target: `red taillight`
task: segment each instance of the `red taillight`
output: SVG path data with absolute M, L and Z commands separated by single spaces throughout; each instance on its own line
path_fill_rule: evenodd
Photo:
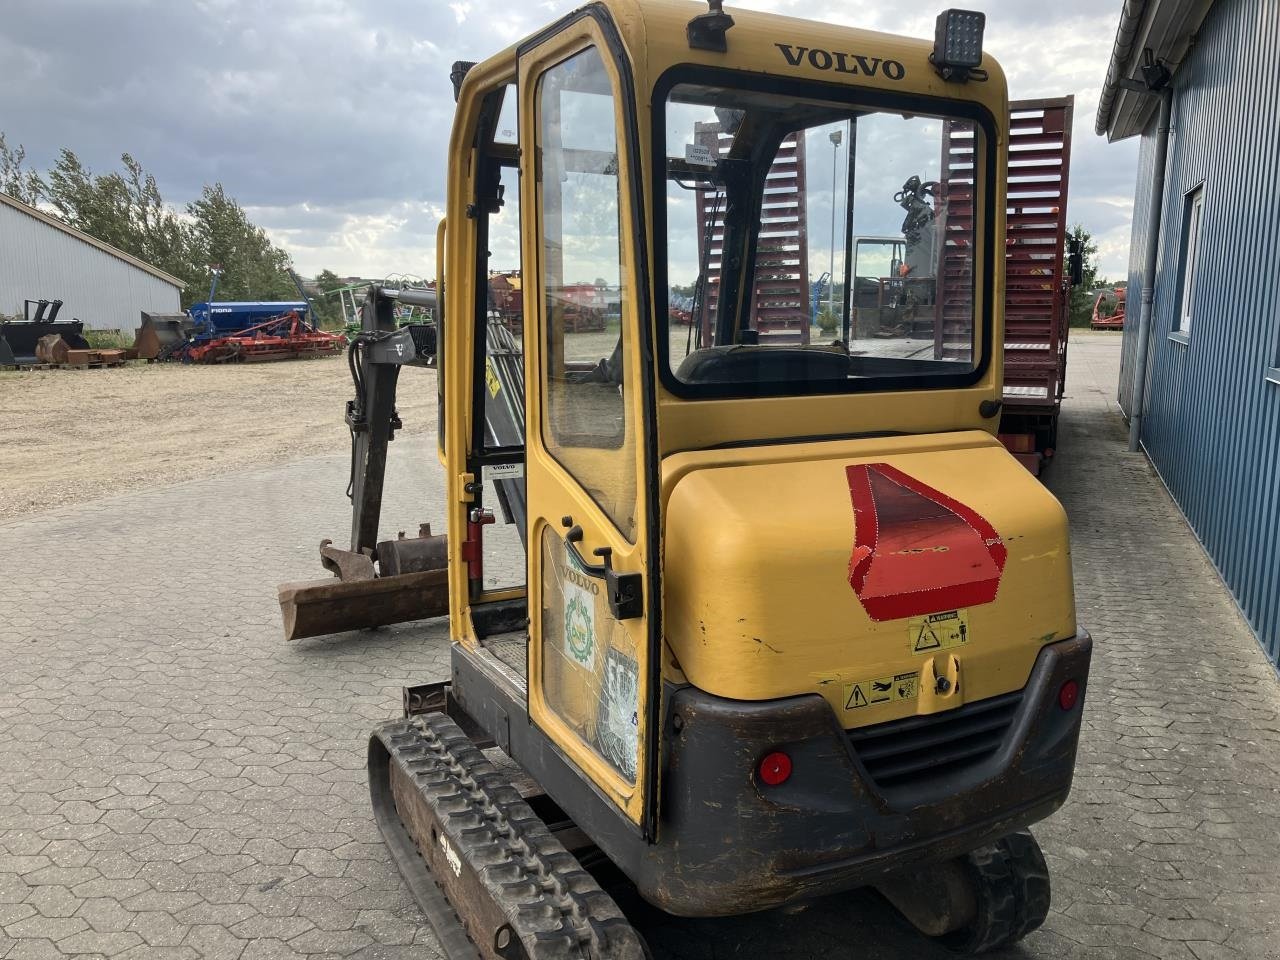
M 777 786 L 785 782 L 790 776 L 792 772 L 792 761 L 788 755 L 779 751 L 768 753 L 759 763 L 759 776 L 762 782 L 770 786 Z
M 1078 701 L 1080 692 L 1079 683 L 1074 679 L 1070 679 L 1063 684 L 1059 691 L 1058 700 L 1060 707 L 1063 711 L 1070 711 L 1075 707 Z

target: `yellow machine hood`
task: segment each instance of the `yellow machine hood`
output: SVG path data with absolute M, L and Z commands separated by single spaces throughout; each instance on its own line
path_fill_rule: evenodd
M 739 448 L 673 455 L 665 461 L 664 629 L 667 646 L 685 680 L 710 693 L 734 699 L 767 699 L 817 691 L 831 703 L 847 727 L 939 711 L 1022 688 L 1041 646 L 1076 632 L 1066 515 L 1051 494 L 988 434 L 974 432 Z

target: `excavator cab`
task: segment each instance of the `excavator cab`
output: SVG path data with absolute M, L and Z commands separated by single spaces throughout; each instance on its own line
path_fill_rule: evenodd
M 1071 781 L 1092 641 L 1076 623 L 1066 520 L 1059 504 L 999 443 L 1007 95 L 999 65 L 981 53 L 981 14 L 945 11 L 934 43 L 674 0 L 606 0 L 585 6 L 486 62 L 457 65 L 446 221 L 441 229 L 440 452 L 447 484 L 447 538 L 429 538 L 437 560 L 415 573 L 412 541 L 376 544 L 362 487 L 376 488 L 395 409 L 378 390 L 414 352 L 391 349 L 405 335 L 377 318 L 395 292 L 372 291 L 355 349 L 360 363 L 353 552 L 371 586 L 363 612 L 382 623 L 410 618 L 386 597 L 418 598 L 417 616 L 449 606 L 451 678 L 406 689 L 404 718 L 375 730 L 368 758 L 374 809 L 389 846 L 450 957 L 641 957 L 646 949 L 596 875 L 609 863 L 644 900 L 674 915 L 726 917 L 875 885 L 924 933 L 968 953 L 1014 942 L 1043 922 L 1050 897 L 1045 861 L 1026 828 L 1064 803 Z M 841 272 L 836 329 L 814 327 L 809 274 Z M 854 247 L 887 262 L 873 272 L 882 321 L 865 323 Z M 495 309 L 490 276 L 518 277 L 519 312 Z M 666 305 L 692 293 L 687 322 Z

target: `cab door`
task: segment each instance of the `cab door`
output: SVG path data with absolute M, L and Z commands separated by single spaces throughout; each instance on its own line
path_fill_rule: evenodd
M 564 25 L 552 38 L 520 51 L 519 75 L 523 214 L 527 453 L 530 718 L 636 825 L 647 824 L 646 779 L 651 706 L 648 512 L 646 391 L 641 349 L 635 217 L 630 184 L 639 167 L 627 148 L 627 116 L 619 70 L 596 18 L 584 15 Z

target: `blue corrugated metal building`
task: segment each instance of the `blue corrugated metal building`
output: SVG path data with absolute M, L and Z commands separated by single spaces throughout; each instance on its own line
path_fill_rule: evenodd
M 1098 133 L 1115 140 L 1142 137 L 1136 192 L 1119 401 L 1139 442 L 1214 562 L 1272 662 L 1280 665 L 1280 208 L 1280 0 L 1125 0 L 1097 120 Z M 1150 288 L 1150 310 L 1143 310 L 1143 287 Z

